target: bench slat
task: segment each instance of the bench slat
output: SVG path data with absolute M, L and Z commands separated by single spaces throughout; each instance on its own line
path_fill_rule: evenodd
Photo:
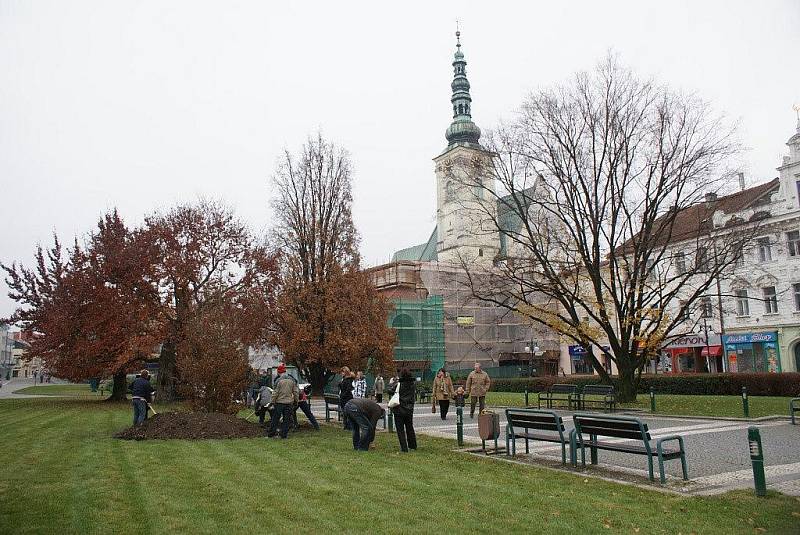
M 583 388 L 583 394 L 613 394 L 615 389 L 611 386 L 593 385 L 588 385 Z
M 508 418 L 516 421 L 527 422 L 556 422 L 552 415 L 544 414 L 523 414 L 512 412 L 507 413 Z
M 600 416 L 585 416 L 579 415 L 575 417 L 575 421 L 579 423 L 583 427 L 597 425 L 604 428 L 615 429 L 634 429 L 638 431 L 640 429 L 638 421 L 633 419 L 629 420 L 609 418 L 607 419 Z M 642 426 L 645 431 L 648 431 L 647 424 L 642 422 Z
M 516 438 L 536 440 L 557 443 L 563 443 L 558 435 L 548 435 L 528 433 L 514 433 L 514 437 Z
M 609 451 L 615 451 L 627 453 L 642 454 L 647 454 L 647 450 L 643 444 L 614 443 L 599 441 L 593 442 L 589 441 L 584 441 L 584 447 L 594 447 Z M 680 450 L 672 448 L 662 448 L 664 458 L 667 458 L 680 455 Z M 657 449 L 654 444 L 650 444 L 650 454 L 653 456 L 657 456 Z
M 581 435 L 595 435 L 618 438 L 635 439 L 643 440 L 642 432 L 638 429 L 620 429 L 608 428 L 595 425 L 589 426 L 581 424 Z M 646 434 L 647 439 L 650 440 L 649 434 Z
M 511 427 L 515 429 L 535 429 L 539 431 L 564 431 L 564 425 L 559 426 L 558 424 L 536 424 L 532 425 L 528 424 L 519 424 L 511 423 Z

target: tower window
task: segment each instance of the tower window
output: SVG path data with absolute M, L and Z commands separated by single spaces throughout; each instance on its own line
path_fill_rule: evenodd
M 483 256 L 483 249 L 481 248 L 479 248 L 478 252 L 478 256 L 481 257 Z

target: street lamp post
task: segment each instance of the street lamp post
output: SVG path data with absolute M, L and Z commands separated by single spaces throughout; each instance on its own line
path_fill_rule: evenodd
M 703 327 L 705 338 L 706 358 L 705 356 L 706 364 L 706 371 L 710 371 L 710 360 L 709 362 L 710 350 L 708 332 L 709 327 L 707 324 L 707 320 L 705 310 L 703 312 Z

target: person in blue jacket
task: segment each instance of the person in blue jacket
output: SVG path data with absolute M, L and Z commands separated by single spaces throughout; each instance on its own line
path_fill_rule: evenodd
M 144 369 L 140 373 L 134 380 L 129 387 L 128 391 L 132 394 L 133 416 L 133 424 L 136 425 L 143 422 L 147 419 L 148 411 L 148 403 L 152 400 L 152 396 L 154 389 L 150 383 L 150 375 L 148 370 Z

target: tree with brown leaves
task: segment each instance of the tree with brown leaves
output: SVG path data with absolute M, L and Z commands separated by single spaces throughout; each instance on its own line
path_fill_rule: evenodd
M 161 333 L 151 298 L 154 290 L 149 274 L 144 244 L 124 223 L 115 209 L 103 217 L 83 248 L 76 244 L 64 256 L 60 242 L 54 236 L 54 246 L 45 253 L 40 246 L 36 254 L 36 268 L 30 269 L 18 265 L 4 266 L 11 295 L 20 305 L 9 320 L 36 334 L 31 341 L 30 355 L 41 357 L 54 375 L 75 381 L 112 375 L 114 379 L 113 400 L 124 400 L 126 392 L 126 372 L 133 370 L 149 356 L 160 341 Z
M 158 214 L 147 218 L 143 232 L 151 243 L 155 274 L 160 294 L 160 316 L 165 326 L 165 336 L 161 350 L 157 392 L 160 399 L 174 399 L 179 380 L 188 381 L 184 393 L 197 393 L 213 384 L 212 362 L 237 361 L 231 372 L 239 369 L 240 353 L 249 345 L 261 345 L 271 331 L 278 275 L 277 257 L 266 244 L 256 240 L 243 222 L 228 208 L 219 203 L 203 201 L 196 205 L 179 205 L 166 214 Z M 201 399 L 211 400 L 205 407 L 216 410 L 226 403 L 218 397 L 212 400 L 206 390 Z M 213 344 L 206 332 L 220 337 Z
M 347 152 L 318 135 L 306 143 L 297 157 L 286 151 L 272 179 L 278 193 L 274 203 L 278 220 L 275 236 L 283 252 L 282 283 L 274 341 L 289 363 L 296 364 L 311 383 L 315 392 L 321 391 L 338 368 L 344 365 L 363 369 L 369 364 L 383 366 L 391 361 L 394 334 L 387 324 L 388 304 L 360 270 L 357 233 L 352 220 L 351 163 Z

